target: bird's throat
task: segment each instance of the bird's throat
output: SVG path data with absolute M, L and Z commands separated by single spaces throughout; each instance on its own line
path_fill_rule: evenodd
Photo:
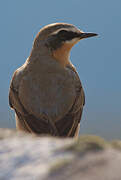
M 68 44 L 65 43 L 65 44 L 61 46 L 61 47 L 56 50 L 54 50 L 52 54 L 55 60 L 57 60 L 61 65 L 65 67 L 66 66 L 69 64 L 70 64 L 69 59 L 70 55 L 70 51 L 72 47 L 72 45 Z

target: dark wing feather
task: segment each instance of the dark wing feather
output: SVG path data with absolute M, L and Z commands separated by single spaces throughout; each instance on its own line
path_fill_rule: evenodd
M 10 107 L 14 109 L 16 113 L 16 121 L 19 121 L 15 123 L 19 125 L 17 128 L 24 131 L 36 134 L 50 134 L 54 136 L 58 136 L 59 135 L 57 130 L 53 122 L 45 115 L 44 114 L 42 119 L 38 119 L 34 116 L 33 115 L 28 113 L 22 104 L 19 98 L 18 93 L 13 87 L 11 82 L 11 84 L 9 94 L 9 101 Z
M 79 123 L 80 123 L 81 118 L 84 104 L 85 104 L 85 97 L 84 92 L 82 87 L 81 82 L 79 78 L 78 73 L 73 68 L 69 66 L 68 68 L 69 68 L 73 71 L 75 72 L 77 80 L 76 85 L 76 98 L 74 103 L 71 109 L 66 115 L 66 116 L 59 120 L 60 121 L 56 123 L 56 125 L 57 129 L 61 130 L 58 132 L 60 132 L 60 136 L 65 136 L 72 137 L 74 136 Z

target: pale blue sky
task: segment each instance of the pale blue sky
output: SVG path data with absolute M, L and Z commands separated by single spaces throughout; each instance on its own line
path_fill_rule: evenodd
M 15 127 L 14 115 L 8 104 L 8 91 L 11 77 L 15 69 L 22 65 L 30 53 L 33 41 L 37 33 L 41 27 L 47 24 L 55 22 L 66 22 L 71 23 L 82 29 L 84 31 L 88 31 L 98 33 L 99 36 L 81 41 L 72 49 L 71 56 L 72 63 L 77 67 L 85 92 L 86 98 L 86 103 L 84 110 L 81 127 L 81 133 L 88 133 L 100 135 L 109 139 L 114 138 L 121 138 L 121 65 L 121 0 L 103 0 L 99 1 L 95 0 L 92 1 L 88 0 L 60 0 L 62 1 L 54 0 L 43 0 L 45 1 L 37 0 L 34 1 L 30 0 L 23 0 L 19 1 L 13 0 L 5 0 L 0 2 L 0 79 L 1 84 L 0 89 L 0 127 Z

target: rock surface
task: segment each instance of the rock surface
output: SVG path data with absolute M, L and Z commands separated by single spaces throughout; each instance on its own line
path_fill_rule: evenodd
M 81 136 L 78 140 L 70 139 L 63 139 L 48 137 L 35 137 L 35 136 L 18 133 L 14 130 L 4 129 L 0 129 L 0 180 L 53 180 L 88 180 L 121 180 L 121 141 L 106 142 L 102 138 L 95 136 Z

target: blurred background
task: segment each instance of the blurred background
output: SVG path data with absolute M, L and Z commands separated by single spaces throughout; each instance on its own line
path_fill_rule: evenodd
M 99 135 L 107 139 L 121 138 L 121 0 L 103 0 L 99 1 L 95 0 L 92 1 L 88 0 L 83 1 L 81 0 L 63 0 L 59 1 L 55 0 L 50 1 L 48 0 L 38 0 L 34 1 L 30 0 L 23 0 L 19 1 L 13 0 L 0 1 L 0 83 L 0 128 L 15 128 L 14 112 L 9 108 L 8 101 L 8 93 L 10 81 L 13 73 L 17 68 L 23 64 L 30 53 L 33 41 L 39 29 L 45 25 L 56 22 L 65 22 L 73 24 L 84 31 L 99 33 L 98 37 L 83 40 L 74 47 L 73 48 L 71 54 L 71 61 L 76 67 L 83 85 L 86 97 L 86 102 L 81 123 L 81 134 L 92 134 Z

